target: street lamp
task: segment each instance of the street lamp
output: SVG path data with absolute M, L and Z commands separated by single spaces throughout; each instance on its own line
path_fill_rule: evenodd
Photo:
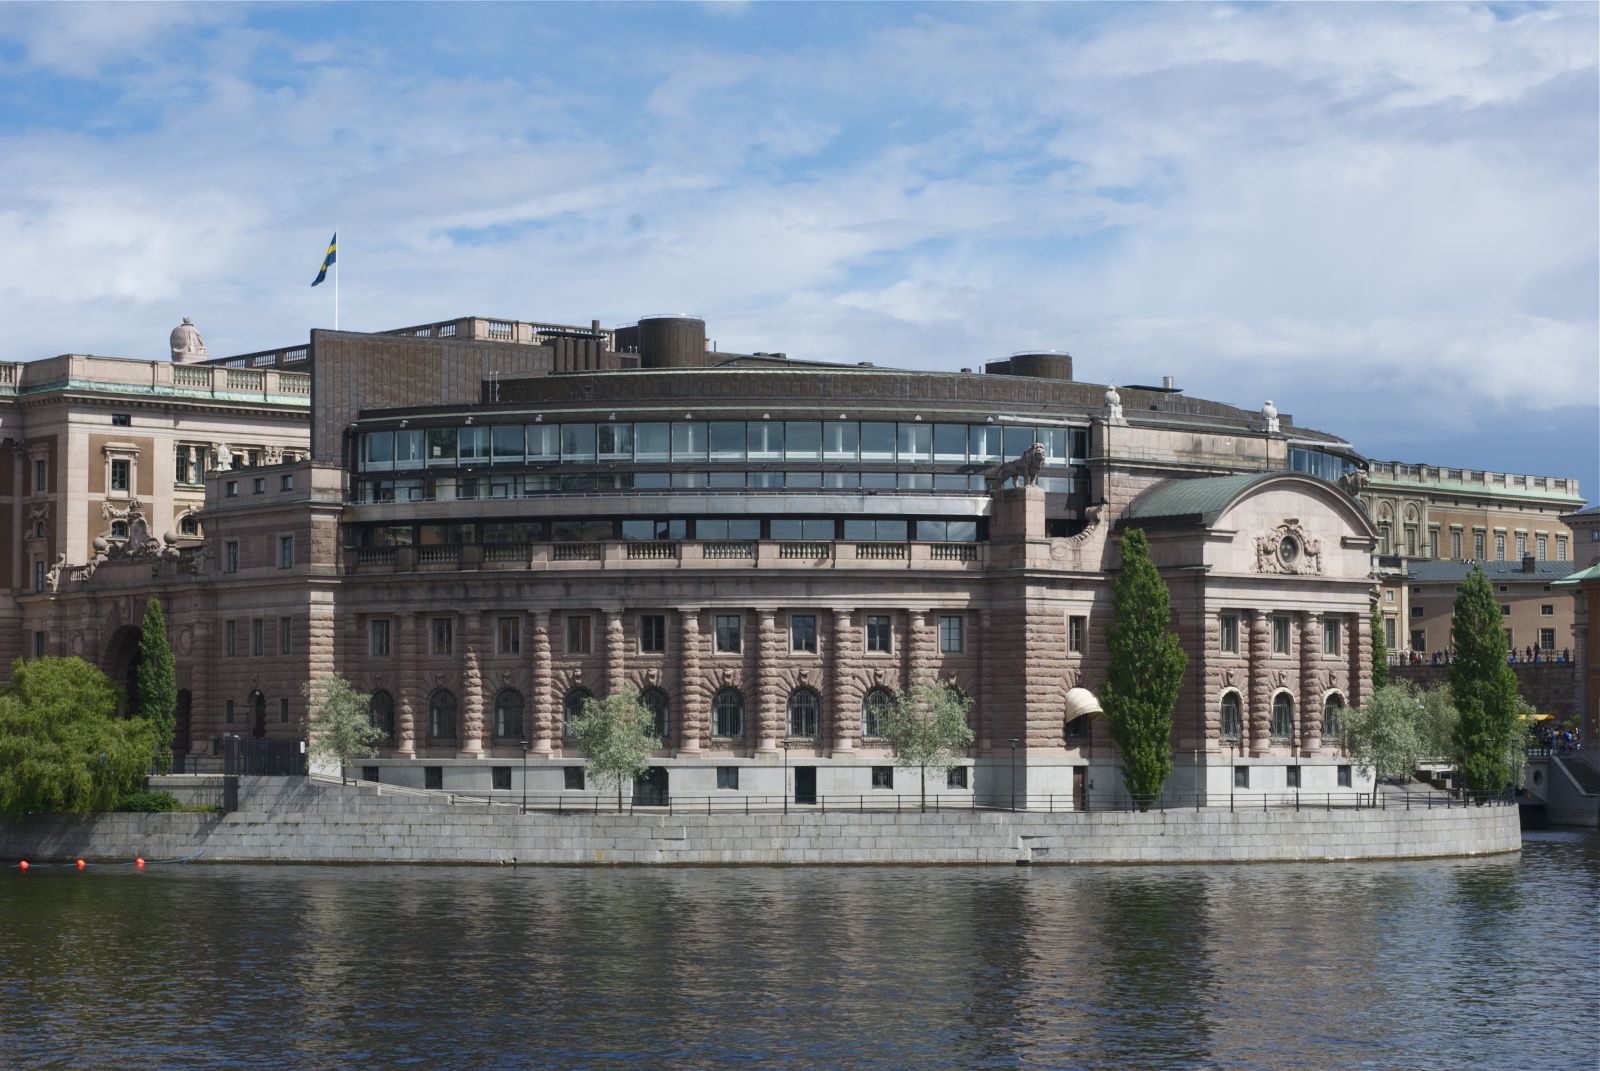
M 1014 813 L 1017 809 L 1016 802 L 1016 754 L 1020 740 L 1014 737 L 1009 740 L 1011 752 L 1011 776 L 1010 780 L 1011 794 L 1011 809 Z
M 525 738 L 520 741 L 522 752 L 522 794 L 521 813 L 526 814 L 527 784 L 527 760 L 531 742 Z

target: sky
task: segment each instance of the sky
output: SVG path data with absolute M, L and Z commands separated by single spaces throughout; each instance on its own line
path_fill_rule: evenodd
M 30 360 L 67 351 L 164 358 L 170 327 L 192 315 L 214 356 L 295 344 L 333 320 L 331 287 L 309 288 L 332 230 L 340 230 L 341 327 L 371 331 L 468 315 L 614 325 L 663 311 L 700 314 L 723 350 L 781 350 L 795 357 L 952 371 L 1033 347 L 1069 350 L 1082 381 L 1150 384 L 1169 374 L 1189 393 L 1254 409 L 1268 398 L 1302 425 L 1340 435 L 1374 458 L 1579 478 L 1589 500 L 1600 500 L 1600 35 L 1596 5 L 610 4 L 0 5 L 0 360 Z

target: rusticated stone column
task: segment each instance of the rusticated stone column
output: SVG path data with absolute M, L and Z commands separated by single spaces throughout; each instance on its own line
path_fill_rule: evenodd
M 1358 707 L 1368 702 L 1373 692 L 1372 664 L 1373 638 L 1371 631 L 1371 614 L 1350 614 L 1349 673 L 1349 693 L 1346 697 L 1347 706 Z
M 829 667 L 829 677 L 831 688 L 830 712 L 833 732 L 833 752 L 847 754 L 853 751 L 859 728 L 858 711 L 853 703 L 850 688 L 858 647 L 854 633 L 853 610 L 840 608 L 832 610 L 832 657 Z
M 1301 611 L 1299 615 L 1300 637 L 1300 673 L 1299 736 L 1301 752 L 1311 756 L 1319 752 L 1321 747 L 1321 700 L 1318 677 L 1318 672 L 1322 651 L 1321 623 L 1317 615 L 1308 611 Z
M 758 752 L 775 753 L 778 749 L 778 739 L 785 734 L 779 693 L 780 687 L 779 644 L 775 610 L 761 610 L 757 612 L 756 691 L 758 730 Z
M 1266 755 L 1270 749 L 1271 713 L 1271 691 L 1268 675 L 1271 663 L 1271 621 L 1268 614 L 1260 610 L 1249 610 L 1248 615 L 1250 646 L 1250 662 L 1248 708 L 1250 721 L 1249 730 L 1252 755 Z
M 933 678 L 937 672 L 936 633 L 935 611 L 910 611 L 907 616 L 908 624 L 908 656 L 906 662 L 905 684 L 908 688 L 919 677 Z
M 420 619 L 413 615 L 399 615 L 394 618 L 391 626 L 395 632 L 391 642 L 392 655 L 400 661 L 395 753 L 397 757 L 414 758 L 419 704 L 418 685 L 421 657 L 416 645 Z
M 625 683 L 625 635 L 622 610 L 612 609 L 603 611 L 605 634 L 605 666 L 607 694 L 614 694 L 622 689 Z
M 550 611 L 539 610 L 532 613 L 532 652 L 533 753 L 548 756 L 552 750 L 552 659 L 550 629 Z
M 680 716 L 681 752 L 694 754 L 700 751 L 704 732 L 702 716 L 703 703 L 701 693 L 699 608 L 684 608 L 680 610 L 681 674 L 679 702 Z
M 462 681 L 462 706 L 463 718 L 460 758 L 481 758 L 484 753 L 485 720 L 482 676 L 478 650 L 481 614 L 469 613 L 461 616 L 464 649 Z

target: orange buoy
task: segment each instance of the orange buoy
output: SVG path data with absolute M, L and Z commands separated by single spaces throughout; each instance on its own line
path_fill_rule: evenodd
M 76 868 L 80 870 L 84 869 L 86 865 L 84 861 L 81 858 L 76 860 L 75 864 Z
M 25 871 L 29 869 L 29 863 L 25 860 L 21 860 L 18 865 L 20 870 Z
M 140 858 L 136 858 L 135 863 L 136 868 L 143 868 L 145 865 L 145 861 L 142 857 Z

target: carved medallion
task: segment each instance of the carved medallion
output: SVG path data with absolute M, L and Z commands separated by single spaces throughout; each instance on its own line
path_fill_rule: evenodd
M 1266 534 L 1255 538 L 1257 572 L 1296 575 L 1322 575 L 1323 568 L 1319 541 L 1308 535 L 1297 519 L 1289 518 Z
M 178 630 L 174 647 L 178 654 L 187 656 L 191 652 L 193 644 L 193 632 L 191 627 L 184 626 Z

